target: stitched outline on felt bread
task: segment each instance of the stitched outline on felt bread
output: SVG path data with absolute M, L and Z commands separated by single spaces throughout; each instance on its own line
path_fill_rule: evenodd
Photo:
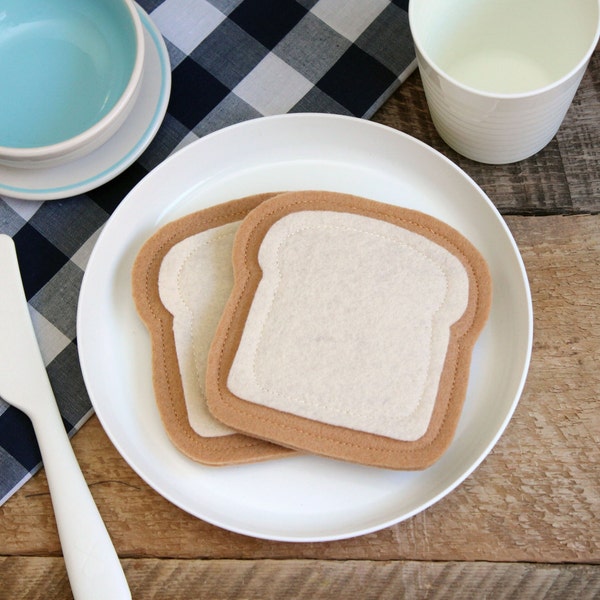
M 167 406 L 160 411 L 168 409 L 178 428 L 177 432 L 182 435 L 190 444 L 200 444 L 201 448 L 206 449 L 206 444 L 215 438 L 207 438 L 196 433 L 189 424 L 188 416 L 177 409 L 175 403 L 173 386 L 171 382 L 171 374 L 167 366 L 165 353 L 163 348 L 166 335 L 164 321 L 156 311 L 151 299 L 150 286 L 150 272 L 163 257 L 163 251 L 168 244 L 174 245 L 173 240 L 181 241 L 188 236 L 187 228 L 182 231 L 177 230 L 180 221 L 194 222 L 197 213 L 192 213 L 165 225 L 151 236 L 137 254 L 138 257 L 146 244 L 159 241 L 158 251 L 153 252 L 150 260 L 145 260 L 143 272 L 143 296 L 144 302 L 143 309 L 146 316 L 151 315 L 152 319 L 150 329 L 151 339 L 156 330 L 154 326 L 158 323 L 158 336 L 160 351 L 159 355 L 162 360 L 161 376 L 165 380 L 167 391 Z M 229 449 L 238 450 L 259 447 L 265 444 L 265 440 L 260 440 L 236 432 L 216 439 L 228 438 Z M 214 223 L 229 222 L 242 219 L 248 214 L 249 209 L 228 211 L 221 215 L 211 217 L 202 221 L 203 230 L 214 228 Z M 175 233 L 170 232 L 175 229 Z
M 191 324 L 191 329 L 187 332 L 192 349 L 193 374 L 200 383 L 204 380 L 205 373 L 201 373 L 200 368 L 199 351 L 195 335 L 197 317 L 189 303 L 185 293 L 183 292 L 182 275 L 190 260 L 203 249 L 216 243 L 226 238 L 234 238 L 237 229 L 221 233 L 199 243 L 193 244 L 191 240 L 208 232 L 214 232 L 217 228 L 226 227 L 233 223 L 237 223 L 241 221 L 233 221 L 219 225 L 216 225 L 195 233 L 172 245 L 161 261 L 160 273 L 161 272 L 166 258 L 179 244 L 187 243 L 191 248 L 187 250 L 186 255 L 177 261 L 178 267 L 174 279 L 176 283 L 175 287 L 177 294 L 178 304 L 183 307 Z M 199 398 L 191 398 L 191 402 L 200 402 L 207 408 L 206 394 L 201 384 L 198 389 Z M 173 317 L 173 335 L 175 321 L 177 320 L 176 307 L 161 298 L 162 303 Z M 192 427 L 195 432 L 205 438 L 221 437 L 238 433 L 228 428 L 227 432 L 214 435 L 204 435 Z M 210 418 L 217 422 L 217 420 L 209 414 Z M 175 337 L 175 346 L 177 350 L 177 341 Z M 185 399 L 185 385 L 183 389 Z
M 346 231 L 359 233 L 382 239 L 396 245 L 405 247 L 419 254 L 435 268 L 441 275 L 444 281 L 444 292 L 443 297 L 431 315 L 430 323 L 433 324 L 437 315 L 445 305 L 448 297 L 449 289 L 447 273 L 435 260 L 420 249 L 407 242 L 402 242 L 390 236 L 356 227 L 324 224 L 301 227 L 287 234 L 285 238 L 281 239 L 275 251 L 276 260 L 275 267 L 278 282 L 274 285 L 269 308 L 264 316 L 259 337 L 254 346 L 252 371 L 257 385 L 263 392 L 285 399 L 284 395 L 280 392 L 261 384 L 256 366 L 256 362 L 260 346 L 264 346 L 264 330 L 275 303 L 275 299 L 280 289 L 283 276 L 280 263 L 281 249 L 291 237 L 310 230 L 322 229 Z M 425 376 L 419 385 L 420 393 L 418 399 L 407 413 L 402 415 L 402 419 L 411 419 L 423 404 L 426 388 L 426 383 L 431 375 L 432 365 L 432 351 L 434 332 L 433 325 L 429 326 L 429 343 L 427 347 L 428 353 L 426 361 L 428 366 L 425 372 Z M 293 401 L 306 405 L 323 404 L 319 398 L 305 399 L 297 396 Z M 335 407 L 334 412 L 338 414 L 345 414 L 352 417 L 362 417 L 359 413 L 340 407 Z M 393 437 L 400 441 L 414 441 Z M 386 435 L 380 433 L 370 432 L 376 435 Z M 342 427 L 353 428 L 347 425 L 339 425 Z M 457 320 L 458 321 L 464 313 L 465 308 Z M 431 417 L 431 413 L 427 420 L 429 424 Z M 300 415 L 310 419 L 311 417 Z
M 453 397 L 458 366 L 465 361 L 470 362 L 470 355 L 464 351 L 464 338 L 474 336 L 473 325 L 478 320 L 482 323 L 476 333 L 480 331 L 487 317 L 481 317 L 481 291 L 479 287 L 479 279 L 471 261 L 467 260 L 466 253 L 444 234 L 424 224 L 417 219 L 410 219 L 405 216 L 390 214 L 387 210 L 387 206 L 370 200 L 371 207 L 361 207 L 362 210 L 346 209 L 348 196 L 344 195 L 344 202 L 336 202 L 333 208 L 343 205 L 343 212 L 351 212 L 384 219 L 399 226 L 403 224 L 413 231 L 427 231 L 437 240 L 444 239 L 446 248 L 451 247 L 455 255 L 461 257 L 469 276 L 470 281 L 474 281 L 475 299 L 471 320 L 456 340 L 456 358 L 453 362 L 449 397 Z M 217 364 L 217 380 L 223 383 L 223 355 L 233 323 L 240 311 L 240 305 L 246 293 L 246 289 L 250 283 L 251 275 L 248 258 L 248 247 L 253 238 L 258 235 L 256 230 L 266 221 L 270 220 L 282 209 L 276 206 L 261 216 L 248 233 L 244 241 L 243 254 L 244 271 L 241 287 L 236 291 L 237 295 L 235 303 L 232 308 L 232 316 L 229 320 L 219 348 L 219 360 Z M 448 417 L 447 407 L 441 418 L 439 426 L 429 441 L 415 449 L 415 443 L 403 443 L 410 448 L 384 448 L 361 444 L 352 444 L 327 436 L 317 435 L 300 427 L 277 423 L 278 426 L 293 430 L 316 439 L 326 441 L 338 446 L 350 446 L 360 449 L 373 450 L 380 454 L 400 454 L 406 457 L 434 445 L 445 428 Z M 286 215 L 295 210 L 302 210 L 302 206 L 314 206 L 314 199 L 301 198 L 288 202 Z M 217 385 L 217 392 L 220 399 L 231 410 L 233 406 L 232 401 L 223 392 L 222 385 Z M 271 424 L 277 422 L 271 417 L 255 417 L 261 422 Z M 236 410 L 245 414 L 249 412 L 244 404 L 236 406 Z M 414 212 L 409 209 L 401 209 L 404 214 Z M 421 213 L 427 219 L 432 218 Z M 465 240 L 471 248 L 470 241 Z

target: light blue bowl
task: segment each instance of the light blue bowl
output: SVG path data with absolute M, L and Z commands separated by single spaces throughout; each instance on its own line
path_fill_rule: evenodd
M 90 151 L 106 141 L 118 128 L 133 105 L 139 86 L 143 64 L 143 32 L 138 13 L 131 0 L 2 0 L 0 7 L 0 162 L 22 166 L 67 160 Z

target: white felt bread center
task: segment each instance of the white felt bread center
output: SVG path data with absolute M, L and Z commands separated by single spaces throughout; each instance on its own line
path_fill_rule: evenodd
M 469 379 L 472 350 L 489 314 L 492 284 L 486 262 L 471 242 L 450 226 L 424 213 L 345 194 L 320 191 L 288 192 L 269 199 L 252 210 L 242 222 L 233 244 L 234 287 L 226 304 L 209 351 L 206 379 L 207 406 L 215 417 L 233 429 L 289 447 L 354 462 L 397 469 L 422 469 L 439 459 L 451 443 L 461 413 Z
M 234 236 L 239 226 L 239 221 L 212 228 L 193 235 L 174 245 L 163 259 L 159 273 L 159 294 L 164 305 L 173 316 L 173 332 L 187 411 L 191 427 L 200 435 L 210 437 L 231 434 L 232 430 L 213 418 L 206 405 L 204 381 L 208 351 L 222 311 L 233 286 L 233 271 L 231 263 L 231 254 Z
M 236 355 L 226 383 L 233 394 L 255 403 L 325 423 L 365 431 L 400 440 L 413 441 L 423 436 L 429 425 L 448 346 L 450 326 L 464 313 L 468 302 L 469 279 L 464 265 L 449 251 L 420 234 L 368 216 L 330 211 L 299 211 L 284 216 L 271 227 L 263 239 L 257 258 L 263 274 L 253 300 Z

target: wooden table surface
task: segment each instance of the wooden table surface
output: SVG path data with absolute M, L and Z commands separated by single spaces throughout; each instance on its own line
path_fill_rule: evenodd
M 597 51 L 559 133 L 544 150 L 528 160 L 505 166 L 487 166 L 459 157 L 440 140 L 431 123 L 418 73 L 413 74 L 375 116 L 374 120 L 411 134 L 444 153 L 476 180 L 503 214 L 523 256 L 530 280 L 535 314 L 533 355 L 527 383 L 518 407 L 503 436 L 485 461 L 462 485 L 438 503 L 409 520 L 370 535 L 337 542 L 296 544 L 258 540 L 225 531 L 195 518 L 166 501 L 139 478 L 115 450 L 94 416 L 75 437 L 72 444 L 122 561 L 134 599 L 353 598 L 600 598 L 600 310 L 600 73 L 600 55 Z M 41 471 L 0 509 L 0 599 L 61 599 L 72 598 L 57 535 L 45 475 Z

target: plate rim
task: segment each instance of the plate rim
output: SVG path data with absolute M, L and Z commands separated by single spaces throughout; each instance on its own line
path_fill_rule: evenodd
M 104 240 L 111 233 L 110 222 L 118 222 L 119 215 L 135 202 L 138 193 L 153 179 L 168 171 L 174 162 L 184 162 L 188 155 L 194 155 L 200 148 L 213 143 L 215 138 L 228 135 L 236 135 L 248 128 L 260 128 L 264 123 L 277 124 L 279 120 L 290 121 L 317 120 L 324 121 L 339 120 L 358 123 L 369 128 L 379 128 L 419 145 L 438 160 L 442 160 L 468 182 L 490 209 L 512 248 L 518 265 L 525 296 L 527 321 L 526 350 L 518 386 L 510 407 L 500 426 L 483 451 L 457 479 L 421 504 L 417 508 L 402 515 L 343 533 L 310 536 L 268 533 L 263 534 L 248 527 L 231 526 L 191 510 L 188 506 L 167 490 L 161 489 L 136 466 L 132 464 L 121 445 L 105 422 L 101 410 L 96 412 L 107 435 L 128 464 L 148 485 L 173 504 L 196 517 L 228 530 L 261 539 L 291 542 L 315 542 L 339 540 L 366 534 L 383 529 L 412 517 L 436 503 L 457 487 L 474 472 L 488 455 L 504 432 L 513 415 L 522 394 L 530 364 L 533 340 L 533 308 L 530 289 L 526 271 L 519 249 L 506 223 L 493 203 L 473 179 L 448 158 L 423 142 L 403 132 L 382 124 L 354 117 L 316 113 L 298 113 L 263 117 L 242 122 L 214 132 L 189 144 L 172 155 L 142 179 L 117 208 L 100 235 L 90 256 L 88 267 L 96 261 Z M 78 309 L 77 329 L 81 364 L 87 386 L 87 364 L 83 355 L 85 347 L 85 336 L 81 337 L 82 323 L 84 311 Z M 91 271 L 86 268 L 82 284 L 79 307 L 85 306 Z M 90 397 L 96 410 L 96 403 L 90 390 Z

